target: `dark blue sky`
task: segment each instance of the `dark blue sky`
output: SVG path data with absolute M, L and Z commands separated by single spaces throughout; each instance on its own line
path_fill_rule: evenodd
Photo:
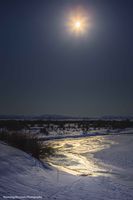
M 41 0 L 1 0 L 0 3 L 0 96 L 0 114 L 59 114 L 79 116 L 125 115 L 133 115 L 133 11 L 133 2 L 130 0 Z M 91 26 L 88 36 L 76 37 L 73 35 L 68 34 L 64 26 L 68 10 L 77 8 L 75 7 L 80 6 L 86 9 L 91 19 Z

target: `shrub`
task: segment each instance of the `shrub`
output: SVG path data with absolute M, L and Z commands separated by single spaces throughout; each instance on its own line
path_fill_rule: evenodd
M 47 128 L 42 128 L 40 129 L 40 133 L 41 133 L 47 136 L 49 135 L 49 132 L 45 129 Z
M 12 146 L 22 150 L 36 158 L 40 160 L 41 158 L 45 158 L 45 157 L 50 155 L 54 153 L 54 151 L 52 147 L 48 145 L 44 145 L 42 141 L 38 141 L 36 137 L 32 135 L 24 134 L 15 132 L 13 133 L 7 132 L 4 132 L 0 133 L 0 140 L 1 140 L 7 143 Z

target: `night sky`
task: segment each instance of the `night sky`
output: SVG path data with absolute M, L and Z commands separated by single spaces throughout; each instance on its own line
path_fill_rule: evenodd
M 133 1 L 129 0 L 36 0 L 1 0 L 0 3 L 0 114 L 59 114 L 77 116 L 85 116 L 122 115 L 133 115 Z M 74 10 L 79 6 L 85 8 L 88 13 L 91 24 L 87 34 L 77 36 L 69 33 L 65 26 L 67 16 L 70 10 Z

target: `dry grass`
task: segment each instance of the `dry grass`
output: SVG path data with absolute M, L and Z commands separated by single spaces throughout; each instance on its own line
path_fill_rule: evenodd
M 36 137 L 25 133 L 24 134 L 15 132 L 13 133 L 7 132 L 3 132 L 1 133 L 0 134 L 0 140 L 1 140 L 12 146 L 24 151 L 27 153 L 40 160 L 42 158 L 48 157 L 49 156 L 54 153 L 54 149 L 50 146 L 45 144 L 41 141 L 38 141 Z

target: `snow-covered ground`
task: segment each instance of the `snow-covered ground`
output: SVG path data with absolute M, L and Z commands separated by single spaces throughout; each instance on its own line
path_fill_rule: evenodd
M 128 134 L 133 134 L 133 128 L 117 129 L 110 129 L 102 128 L 96 129 L 92 128 L 89 130 L 85 132 L 84 133 L 82 129 L 69 128 L 69 130 L 62 130 L 61 132 L 60 128 L 58 131 L 47 131 L 50 133 L 47 135 L 43 134 L 38 131 L 37 133 L 37 137 L 40 139 L 49 140 L 55 139 L 68 138 L 76 138 L 92 136 L 105 135 L 111 135 Z
M 46 163 L 42 164 L 31 156 L 19 150 L 9 146 L 1 142 L 0 145 L 0 200 L 11 196 L 17 199 L 34 199 L 55 200 L 53 199 L 62 200 L 129 200 L 133 200 L 133 174 L 132 170 L 133 166 L 133 159 L 132 155 L 133 145 L 133 135 L 122 135 L 120 136 L 114 135 L 112 136 L 102 136 L 86 138 L 57 141 L 51 141 L 54 147 L 59 147 L 56 156 L 55 154 L 56 163 L 52 162 L 53 158 L 52 156 L 50 162 L 58 168 L 49 167 Z M 61 172 L 59 169 L 59 165 L 57 161 L 63 162 L 61 159 L 64 153 L 64 165 Z M 66 173 L 64 169 L 71 167 L 70 173 Z M 80 173 L 73 173 L 75 170 L 74 165 L 78 169 Z M 67 166 L 66 157 L 69 165 Z M 78 168 L 82 167 L 83 171 Z
M 83 130 L 83 128 L 79 128 L 76 124 L 68 124 L 64 125 L 64 128 L 62 128 L 57 125 L 53 124 L 49 127 L 45 124 L 42 126 L 40 126 L 36 124 L 36 125 L 32 127 L 32 126 L 27 129 L 22 129 L 16 132 L 15 130 L 15 132 L 19 134 L 30 134 L 40 139 L 41 140 L 48 140 L 66 138 L 76 138 L 92 136 L 105 135 L 110 135 L 129 134 L 133 134 L 133 129 L 132 127 L 126 128 L 114 128 L 116 129 L 110 128 L 97 128 L 91 127 L 87 129 L 89 130 Z M 14 130 L 10 131 L 9 130 L 5 128 L 1 128 L 0 131 L 0 133 L 5 131 L 9 133 L 14 133 Z

